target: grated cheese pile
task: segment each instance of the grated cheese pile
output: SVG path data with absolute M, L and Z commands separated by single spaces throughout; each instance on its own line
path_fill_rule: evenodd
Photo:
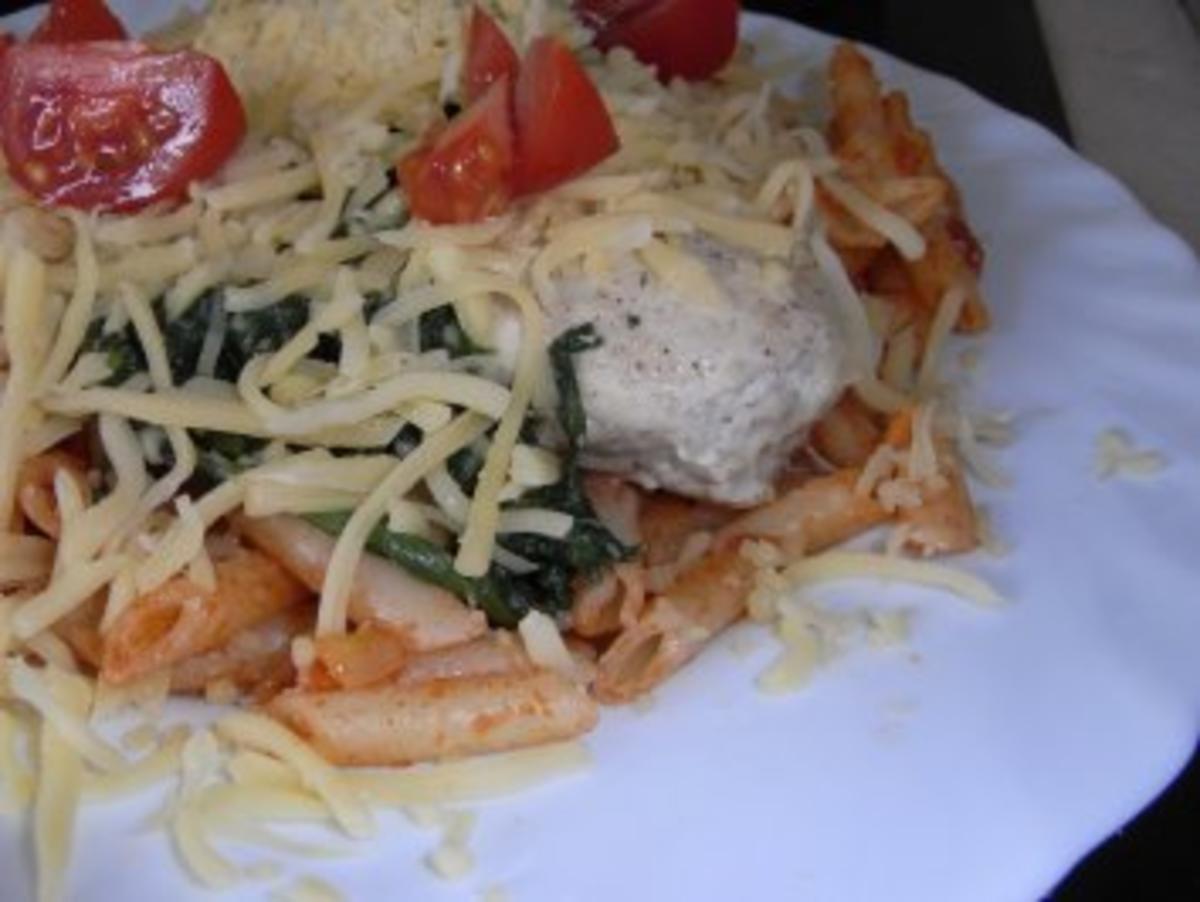
M 757 687 L 766 694 L 793 692 L 808 686 L 815 673 L 847 650 L 851 644 L 865 642 L 878 649 L 906 644 L 910 634 L 913 612 L 907 608 L 842 608 L 823 605 L 809 595 L 812 586 L 851 581 L 898 582 L 940 589 L 979 606 L 992 607 L 1003 603 L 1003 599 L 989 584 L 963 570 L 929 562 L 859 551 L 829 551 L 788 563 L 777 546 L 767 541 L 749 541 L 742 545 L 741 553 L 755 566 L 754 586 L 747 600 L 748 617 L 758 622 L 771 625 L 783 648 L 777 658 L 758 678 Z

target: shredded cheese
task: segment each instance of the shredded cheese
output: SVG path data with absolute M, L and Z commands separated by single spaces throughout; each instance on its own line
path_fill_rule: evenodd
M 522 322 L 521 344 L 511 391 L 511 399 L 494 432 L 484 465 L 479 475 L 468 518 L 455 562 L 456 569 L 465 576 L 481 576 L 487 569 L 492 556 L 499 517 L 500 496 L 513 452 L 545 360 L 542 347 L 544 323 L 540 309 L 534 297 L 519 285 L 506 279 L 493 277 L 463 282 L 460 288 L 464 294 L 494 293 L 510 298 L 519 310 Z
M 995 606 L 1003 603 L 1003 598 L 984 581 L 964 571 L 929 562 L 890 557 L 868 552 L 829 551 L 791 564 L 784 571 L 784 578 L 792 585 L 810 585 L 834 581 L 865 579 L 902 582 L 924 585 L 950 592 L 982 606 Z
M 684 221 L 735 247 L 755 252 L 767 257 L 787 258 L 794 247 L 794 237 L 791 229 L 768 221 L 724 215 L 665 194 L 641 193 L 622 201 L 619 206 L 623 211 L 657 215 Z
M 60 578 L 56 579 L 45 589 L 27 601 L 23 602 L 13 615 L 12 627 L 14 635 L 21 639 L 28 639 L 50 626 L 82 604 L 112 580 L 128 562 L 124 556 L 114 555 L 92 563 L 80 563 L 68 568 Z
M 104 800 L 121 798 L 138 793 L 168 780 L 180 772 L 182 765 L 182 751 L 187 738 L 186 730 L 180 730 L 167 737 L 151 752 L 136 762 L 123 769 L 96 775 L 88 775 L 84 782 L 83 789 L 87 799 Z
M 59 383 L 65 375 L 84 338 L 93 314 L 98 286 L 99 272 L 88 219 L 81 214 L 72 212 L 71 218 L 76 234 L 75 256 L 76 276 L 71 298 L 59 324 L 52 348 L 42 368 L 38 382 L 39 393 Z
M 918 390 L 927 393 L 935 387 L 943 345 L 958 321 L 968 298 L 968 291 L 964 285 L 956 284 L 949 289 L 940 301 L 929 330 L 917 380 Z
M 16 483 L 20 467 L 23 436 L 40 359 L 39 349 L 42 343 L 41 314 L 44 308 L 45 284 L 45 267 L 37 257 L 23 248 L 16 248 L 7 266 L 3 310 L 3 334 L 9 357 L 7 379 L 0 404 L 0 524 L 10 524 L 14 509 Z
M 317 635 L 337 634 L 345 631 L 350 588 L 369 533 L 383 517 L 393 499 L 402 495 L 414 486 L 435 466 L 476 439 L 487 428 L 487 421 L 475 414 L 463 413 L 442 430 L 426 439 L 420 446 L 400 462 L 373 490 L 348 520 L 339 537 L 325 574 L 318 611 Z
M 230 213 L 289 199 L 317 186 L 321 180 L 315 164 L 307 163 L 285 170 L 247 179 L 218 187 L 201 194 L 202 199 L 213 210 L 223 213 Z
M 1097 436 L 1094 466 L 1096 477 L 1102 480 L 1117 476 L 1141 478 L 1153 477 L 1166 468 L 1166 459 L 1159 451 L 1138 449 L 1126 432 L 1116 428 L 1109 428 Z
M 309 876 L 302 877 L 285 889 L 276 893 L 273 898 L 280 902 L 341 902 L 345 897 L 333 886 L 320 878 Z
M 821 178 L 821 185 L 848 210 L 868 226 L 891 242 L 906 260 L 920 260 L 926 253 L 926 241 L 919 231 L 910 223 L 838 176 L 826 175 Z
M 78 750 L 61 731 L 61 721 L 44 717 L 39 732 L 39 766 L 33 813 L 34 829 L 34 849 L 37 866 L 37 893 L 39 901 L 51 902 L 66 896 L 65 887 L 83 776 L 83 765 Z M 64 716 L 80 718 L 87 705 L 87 691 L 72 683 L 58 683 L 47 695 Z
M 681 297 L 710 308 L 722 306 L 726 301 L 725 294 L 702 261 L 672 245 L 659 239 L 651 239 L 639 251 L 640 256 L 655 277 L 670 287 Z
M 18 659 L 9 661 L 9 678 L 11 694 L 35 708 L 43 719 L 51 724 L 64 741 L 78 751 L 81 756 L 94 766 L 104 771 L 119 770 L 126 762 L 119 752 L 98 735 L 84 720 L 81 711 L 77 711 L 75 706 L 66 704 L 61 699 L 60 684 L 77 685 L 81 678 L 52 671 L 48 672 L 39 671 Z
M 590 766 L 591 760 L 586 747 L 576 742 L 566 742 L 459 761 L 394 770 L 357 771 L 348 775 L 352 785 L 364 796 L 386 805 L 414 805 L 449 804 L 480 801 L 515 793 L 558 777 L 580 772 Z
M 216 725 L 217 733 L 231 742 L 274 755 L 294 769 L 305 785 L 322 799 L 335 819 L 349 836 L 365 839 L 373 834 L 374 828 L 370 811 L 351 789 L 344 777 L 307 746 L 294 734 L 278 723 L 260 715 L 245 713 L 235 713 L 222 718 Z
M 525 649 L 529 657 L 537 666 L 554 671 L 569 679 L 577 679 L 578 669 L 574 660 L 566 646 L 556 623 L 541 611 L 531 610 L 521 620 L 518 625 L 518 631 Z

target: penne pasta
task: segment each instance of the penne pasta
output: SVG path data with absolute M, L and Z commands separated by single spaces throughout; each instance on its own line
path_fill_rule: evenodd
M 647 567 L 676 563 L 690 538 L 699 532 L 715 532 L 739 516 L 737 511 L 710 503 L 692 500 L 665 493 L 657 492 L 646 495 L 642 503 L 639 519 L 639 528 L 642 538 L 642 558 Z
M 42 533 L 53 538 L 59 538 L 62 525 L 55 489 L 56 474 L 62 473 L 71 480 L 83 501 L 85 508 L 90 502 L 90 493 L 84 465 L 73 455 L 60 451 L 51 450 L 26 460 L 22 465 L 17 478 L 16 496 L 19 508 L 26 518 Z
M 100 632 L 100 625 L 105 606 L 105 596 L 99 592 L 56 622 L 53 627 L 54 633 L 70 647 L 76 658 L 94 668 L 99 668 L 103 653 L 103 639 Z
M 229 681 L 241 692 L 258 696 L 268 695 L 290 683 L 295 673 L 291 655 L 291 640 L 312 628 L 313 612 L 307 605 L 296 605 L 250 628 L 237 633 L 226 644 L 211 651 L 184 659 L 172 667 L 170 684 L 172 693 L 203 693 L 208 686 L 219 681 Z
M 947 484 L 933 492 L 927 491 L 920 506 L 900 509 L 897 516 L 898 523 L 903 532 L 903 549 L 923 557 L 929 557 L 971 551 L 980 545 L 980 536 L 978 518 L 960 467 L 955 463 L 947 468 L 947 461 L 953 460 L 953 452 L 943 448 L 941 473 Z
M 359 623 L 372 622 L 402 634 L 413 650 L 424 651 L 462 643 L 482 635 L 486 629 L 486 619 L 482 613 L 472 610 L 448 592 L 412 577 L 400 568 L 369 554 L 364 554 L 355 573 L 350 591 L 349 608 L 351 619 Z M 237 522 L 247 539 L 279 562 L 313 591 L 319 591 L 324 581 L 325 571 L 333 554 L 334 540 L 316 528 L 295 517 L 275 516 L 261 519 L 242 517 Z
M 721 631 L 741 617 L 754 578 L 755 566 L 741 555 L 738 543 L 731 542 L 686 571 L 660 596 L 652 600 L 637 623 L 622 632 L 599 660 L 593 691 L 600 701 L 608 703 L 628 702 L 656 687 L 692 659 Z
M 391 683 L 360 690 L 318 693 L 290 690 L 271 700 L 266 710 L 300 735 L 330 762 L 342 765 L 399 765 L 507 750 L 573 738 L 591 730 L 597 719 L 596 706 L 583 688 L 552 672 L 541 671 L 524 674 L 507 674 L 424 682 L 413 685 Z
M 741 516 L 721 532 L 718 541 L 722 543 L 747 537 L 768 539 L 778 544 L 786 557 L 796 557 L 835 545 L 888 520 L 891 516 L 876 500 L 855 490 L 860 471 L 847 469 L 812 478 L 775 501 Z
M 209 592 L 183 576 L 175 577 L 153 591 L 134 600 L 104 635 L 101 679 L 119 685 L 225 645 L 234 635 L 312 597 L 306 588 L 273 560 L 258 551 L 238 549 L 230 557 L 215 562 L 217 588 Z
M 54 561 L 56 547 L 54 543 L 41 537 L 21 534 L 0 533 L 0 592 L 20 587 L 34 588 L 40 585 L 50 576 Z
M 314 690 L 357 689 L 384 681 L 403 668 L 410 651 L 407 642 L 402 634 L 377 626 L 373 621 L 368 621 L 352 632 L 330 634 L 316 637 L 313 663 L 301 673 L 300 686 Z
M 925 244 L 924 253 L 906 262 L 914 300 L 931 316 L 947 292 L 956 286 L 963 286 L 968 293 L 956 326 L 962 331 L 977 332 L 988 328 L 990 317 L 979 288 L 978 275 L 983 263 L 980 245 L 966 222 L 959 193 L 940 165 L 929 137 L 914 126 L 906 97 L 895 91 L 885 97 L 870 62 L 858 48 L 844 42 L 835 50 L 829 69 L 834 115 L 828 131 L 837 156 L 860 178 L 923 184 L 931 180 L 943 185 L 942 196 L 934 207 L 906 210 L 912 215 L 920 214 L 920 232 Z
M 813 426 L 811 440 L 816 451 L 826 460 L 839 467 L 862 467 L 880 441 L 880 429 L 862 402 L 851 392 L 847 392 L 827 414 Z
M 614 535 L 628 545 L 637 545 L 641 538 L 639 518 L 643 493 L 622 478 L 598 473 L 589 473 L 584 480 L 585 491 L 599 518 Z
M 576 592 L 571 614 L 571 628 L 577 635 L 587 638 L 594 638 L 609 635 L 636 621 L 646 603 L 646 589 L 645 570 L 640 564 L 626 563 L 617 565 L 594 582 L 582 586 Z
M 390 682 L 396 685 L 411 686 L 443 680 L 478 678 L 502 675 L 529 675 L 535 670 L 520 644 L 511 633 L 504 631 L 490 631 L 487 635 L 462 644 L 411 655 Z

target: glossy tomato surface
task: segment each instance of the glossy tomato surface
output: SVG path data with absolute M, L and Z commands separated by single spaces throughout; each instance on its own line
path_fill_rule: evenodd
M 677 77 L 687 80 L 703 80 L 715 74 L 731 59 L 736 48 L 740 6 L 738 0 L 578 0 L 576 8 L 580 15 L 596 31 L 596 45 L 604 51 L 619 46 L 628 48 L 639 60 L 656 68 L 660 79 L 664 81 Z
M 502 212 L 512 198 L 515 148 L 510 107 L 511 86 L 507 77 L 503 77 L 489 88 L 485 94 L 422 147 L 403 159 L 399 165 L 399 176 L 413 215 L 435 224 L 473 222 Z
M 102 0 L 51 0 L 46 16 L 31 34 L 30 41 L 38 43 L 62 43 L 94 41 L 124 40 L 129 36 L 122 23 Z
M 518 147 L 515 185 L 518 195 L 547 190 L 587 171 L 617 150 L 619 142 L 611 117 L 596 87 L 570 50 L 557 38 L 543 37 L 534 41 L 524 59 L 515 92 L 514 105 Z
M 467 32 L 467 53 L 464 67 L 463 84 L 464 100 L 468 105 L 482 96 L 491 85 L 505 77 L 515 84 L 520 64 L 519 57 L 509 38 L 493 18 L 476 6 L 472 10 Z
M 245 131 L 244 109 L 222 66 L 210 57 L 194 51 L 156 53 L 133 41 L 77 44 L 27 44 L 10 47 L 0 64 L 0 120 L 4 152 L 13 180 L 49 205 L 116 211 L 136 210 L 156 201 L 183 197 L 190 182 L 212 176 L 236 149 Z

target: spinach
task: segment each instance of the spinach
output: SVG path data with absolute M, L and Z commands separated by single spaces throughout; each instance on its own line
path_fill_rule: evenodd
M 162 334 L 173 383 L 182 384 L 195 376 L 208 328 L 215 317 L 227 317 L 227 331 L 214 375 L 233 382 L 252 356 L 275 351 L 308 321 L 308 300 L 292 297 L 264 310 L 229 315 L 224 312 L 222 293 L 212 289 L 200 297 L 180 316 L 168 320 L 161 299 L 152 306 Z M 267 443 L 263 439 L 227 433 L 195 430 L 190 433 L 198 452 L 198 474 L 203 481 L 216 484 L 258 462 L 257 454 Z M 104 332 L 102 319 L 96 319 L 89 326 L 81 351 L 104 353 L 112 373 L 102 384 L 109 387 L 118 386 L 147 367 L 145 354 L 132 324 L 113 332 Z M 170 468 L 174 463 L 168 446 L 159 468 Z
M 114 387 L 121 384 L 138 372 L 145 370 L 146 364 L 143 352 L 132 325 L 128 325 L 121 329 L 109 332 L 104 331 L 104 320 L 101 316 L 90 323 L 78 353 L 98 353 L 104 356 L 112 374 L 100 383 L 106 387 Z
M 512 629 L 530 609 L 539 606 L 536 587 L 494 565 L 484 577 L 474 578 L 463 576 L 455 570 L 453 557 L 449 552 L 424 538 L 390 531 L 382 521 L 370 533 L 366 545 L 368 551 L 397 565 L 416 578 L 441 588 L 468 601 L 483 611 L 493 625 Z M 340 535 L 350 517 L 349 512 L 330 512 L 306 515 L 307 520 L 332 537 Z
M 422 352 L 433 350 L 444 350 L 453 358 L 486 353 L 487 349 L 480 347 L 473 342 L 464 330 L 452 305 L 447 304 L 422 314 L 419 320 L 419 345 Z
M 637 551 L 618 540 L 599 519 L 586 493 L 579 458 L 586 435 L 586 414 L 582 403 L 574 362 L 575 355 L 600 347 L 602 340 L 590 323 L 569 330 L 558 337 L 549 347 L 549 356 L 558 393 L 558 421 L 567 441 L 563 476 L 558 483 L 527 492 L 509 506 L 516 507 L 543 507 L 570 514 L 574 519 L 571 531 L 563 540 L 531 535 L 509 534 L 500 542 L 506 549 L 542 565 L 544 569 L 560 568 L 586 579 L 593 579 L 613 564 L 629 558 Z
M 228 314 L 227 332 L 215 373 L 221 379 L 235 381 L 247 362 L 255 356 L 272 353 L 280 348 L 309 321 L 309 302 L 306 297 L 290 296 L 281 301 L 259 310 Z
M 586 416 L 582 402 L 574 362 L 574 356 L 600 347 L 603 341 L 591 323 L 575 327 L 563 333 L 550 344 L 549 353 L 553 376 L 558 394 L 558 418 L 567 440 L 572 458 L 577 456 L 586 435 Z
M 194 302 L 185 312 L 175 319 L 164 322 L 165 315 L 161 304 L 155 304 L 155 313 L 162 330 L 173 382 L 178 385 L 195 376 L 204 341 L 210 324 L 215 317 L 224 316 L 219 292 L 209 290 Z
M 469 445 L 452 455 L 446 462 L 447 470 L 467 495 L 472 495 L 476 487 L 479 474 L 485 464 L 485 457 L 476 445 Z
M 213 318 L 227 317 L 227 331 L 216 368 L 216 377 L 234 382 L 245 365 L 253 356 L 276 351 L 308 321 L 308 299 L 293 296 L 260 311 L 225 314 L 221 292 L 214 290 L 206 293 L 177 318 L 167 320 L 161 300 L 155 302 L 153 310 L 163 337 L 173 382 L 182 384 L 195 376 L 205 337 Z M 102 384 L 112 387 L 121 384 L 134 374 L 146 369 L 147 363 L 140 341 L 132 324 L 113 332 L 105 332 L 103 319 L 99 318 L 91 322 L 80 352 L 97 352 L 105 354 L 112 373 Z
M 371 533 L 366 548 L 372 553 L 391 561 L 417 578 L 443 588 L 483 609 L 492 625 L 511 628 L 532 608 L 554 616 L 568 612 L 572 603 L 577 578 L 592 579 L 614 563 L 628 558 L 636 550 L 621 543 L 599 520 L 584 490 L 578 456 L 587 430 L 574 371 L 574 355 L 598 346 L 601 341 L 590 326 L 566 333 L 551 345 L 550 356 L 559 393 L 558 417 L 569 442 L 563 478 L 554 485 L 528 492 L 510 506 L 546 507 L 572 514 L 574 526 L 563 541 L 531 534 L 507 534 L 498 541 L 505 548 L 540 565 L 532 573 L 517 575 L 494 563 L 483 577 L 468 579 L 454 570 L 453 554 L 422 538 L 391 532 L 382 521 Z M 450 458 L 447 468 L 468 493 L 472 491 L 484 459 L 475 448 L 466 448 Z M 341 511 L 309 515 L 308 520 L 331 535 L 339 536 L 350 515 Z

